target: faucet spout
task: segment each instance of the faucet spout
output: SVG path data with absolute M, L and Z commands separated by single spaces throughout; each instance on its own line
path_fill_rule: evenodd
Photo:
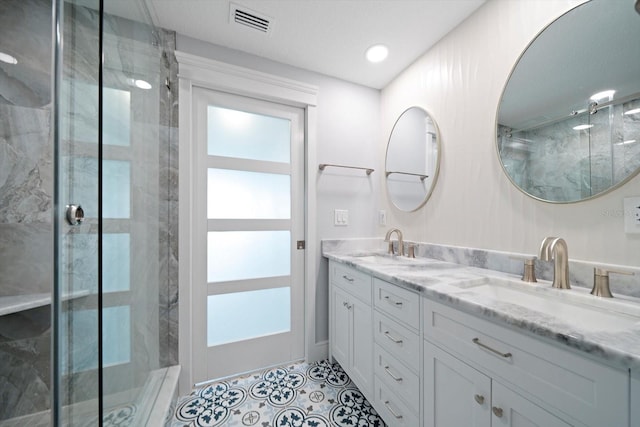
M 390 254 L 394 254 L 393 242 L 389 239 L 391 239 L 391 235 L 395 232 L 397 234 L 398 242 L 398 254 L 402 256 L 403 254 L 404 256 L 404 245 L 402 232 L 398 229 L 397 228 L 393 228 L 386 232 L 385 241 L 390 243 L 389 244 L 389 252 Z
M 562 289 L 570 289 L 568 261 L 568 250 L 566 242 L 564 239 L 555 237 L 547 237 L 542 242 L 540 249 L 540 259 L 545 261 L 554 260 L 554 275 L 552 287 Z

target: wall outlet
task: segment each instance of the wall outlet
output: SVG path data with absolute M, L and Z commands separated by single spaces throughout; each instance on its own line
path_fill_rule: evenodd
M 630 234 L 640 234 L 640 197 L 630 197 L 624 199 L 624 213 L 625 233 Z
M 347 210 L 335 209 L 334 212 L 334 225 L 337 226 L 347 226 L 349 222 L 349 211 Z
M 386 226 L 387 222 L 386 211 L 384 210 L 379 210 L 378 215 L 378 224 L 381 226 Z

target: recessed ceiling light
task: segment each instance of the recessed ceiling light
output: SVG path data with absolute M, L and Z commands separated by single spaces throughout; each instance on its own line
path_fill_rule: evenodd
M 640 113 L 640 108 L 634 108 L 636 109 L 632 109 L 625 112 L 624 115 L 631 115 Z
M 572 128 L 575 130 L 585 130 L 593 127 L 595 125 L 591 124 L 582 124 L 584 125 L 579 125 Z
M 10 64 L 14 64 L 13 65 L 17 64 L 17 59 L 13 56 L 3 52 L 0 52 L 0 61 Z
M 382 61 L 386 59 L 388 55 L 388 49 L 385 45 L 379 44 L 369 47 L 366 52 L 366 56 L 367 60 L 373 63 L 377 63 Z
M 590 97 L 590 100 L 594 101 L 598 101 L 602 99 L 608 99 L 614 96 L 615 90 L 604 90 L 606 91 L 602 91 L 595 94 Z
M 134 81 L 134 85 L 138 88 L 147 90 L 152 88 L 152 85 L 146 81 L 144 80 L 137 79 Z

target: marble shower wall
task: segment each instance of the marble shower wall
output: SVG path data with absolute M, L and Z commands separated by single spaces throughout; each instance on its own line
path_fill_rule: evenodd
M 113 392 L 129 387 L 131 396 L 137 395 L 133 388 L 144 383 L 146 372 L 150 369 L 177 364 L 178 210 L 177 63 L 174 56 L 176 33 L 160 30 L 152 33 L 148 27 L 125 19 L 107 16 L 105 20 L 105 47 L 111 69 L 105 73 L 105 84 L 110 87 L 125 87 L 128 79 L 123 70 L 152 81 L 155 90 L 131 104 L 132 138 L 139 142 L 132 158 L 131 207 L 139 211 L 129 226 L 115 221 L 105 223 L 106 231 L 117 234 L 133 229 L 138 232 L 138 240 L 131 242 L 130 252 L 151 261 L 130 266 L 131 295 L 115 292 L 106 298 L 112 306 L 134 302 L 144 318 L 132 318 L 132 366 L 139 365 L 147 369 L 110 369 L 104 374 L 112 380 Z M 51 136 L 51 0 L 1 0 L 0 5 L 0 50 L 18 57 L 18 65 L 0 64 L 0 297 L 52 292 L 53 274 L 52 196 L 53 190 L 53 144 Z M 29 328 L 29 319 L 18 314 L 0 317 L 0 420 L 50 409 L 50 387 L 51 335 L 49 327 L 50 310 L 46 306 L 38 316 L 47 323 L 36 328 Z M 84 49 L 88 53 L 75 58 L 64 56 L 72 72 L 65 74 L 67 94 L 85 103 L 66 112 L 71 119 L 63 139 L 76 149 L 63 165 L 79 181 L 84 177 L 95 177 L 95 154 L 97 101 L 93 48 L 97 13 L 83 8 L 76 8 L 65 16 L 76 20 L 75 39 L 67 45 L 68 49 Z M 88 217 L 86 233 L 75 231 L 63 237 L 78 247 L 63 263 L 80 265 L 70 282 L 75 289 L 97 281 L 95 221 Z M 93 397 L 95 376 L 84 370 L 76 374 L 74 396 L 62 396 L 63 401 L 70 402 Z M 96 361 L 97 337 L 91 338 L 79 348 L 71 347 L 77 360 Z M 96 309 L 95 297 L 91 296 L 68 302 L 81 312 Z M 105 156 L 117 162 L 123 159 L 123 147 L 105 147 Z M 18 328 L 18 333 L 10 337 L 1 334 L 8 329 L 1 322 Z M 86 183 L 75 187 L 74 191 L 93 191 Z M 119 204 L 118 193 L 104 196 Z M 140 55 L 147 57 L 147 68 L 141 65 Z
M 640 99 L 623 104 L 604 108 L 593 115 L 585 115 L 574 117 L 546 126 L 522 132 L 514 132 L 511 137 L 505 136 L 510 133 L 502 126 L 499 132 L 501 136 L 501 155 L 505 169 L 518 186 L 534 196 L 547 200 L 563 200 L 576 201 L 604 191 L 625 179 L 640 167 L 640 114 L 626 115 L 622 113 L 640 106 Z M 573 127 L 586 123 L 594 124 L 593 128 L 576 132 Z
M 3 0 L 0 4 L 0 51 L 11 54 L 19 60 L 17 64 L 0 63 L 0 297 L 51 292 L 53 263 L 52 207 L 53 175 L 53 149 L 51 141 L 51 0 Z M 0 421 L 23 414 L 46 410 L 50 405 L 50 311 L 45 308 L 0 317 L 0 388 Z

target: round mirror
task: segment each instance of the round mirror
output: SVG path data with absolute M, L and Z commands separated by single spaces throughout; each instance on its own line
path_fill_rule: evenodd
M 393 204 L 400 210 L 410 212 L 416 210 L 425 204 L 431 193 L 436 182 L 439 168 L 439 134 L 436 124 L 427 112 L 419 107 L 411 107 L 402 113 L 396 122 L 392 130 L 387 147 L 385 167 L 386 182 L 389 196 Z
M 542 31 L 523 53 L 512 72 L 502 95 L 497 116 L 497 149 L 504 170 L 514 184 L 528 195 L 543 201 L 558 203 L 575 202 L 595 197 L 625 183 L 640 171 L 640 16 L 634 9 L 634 1 L 591 0 L 567 12 Z

